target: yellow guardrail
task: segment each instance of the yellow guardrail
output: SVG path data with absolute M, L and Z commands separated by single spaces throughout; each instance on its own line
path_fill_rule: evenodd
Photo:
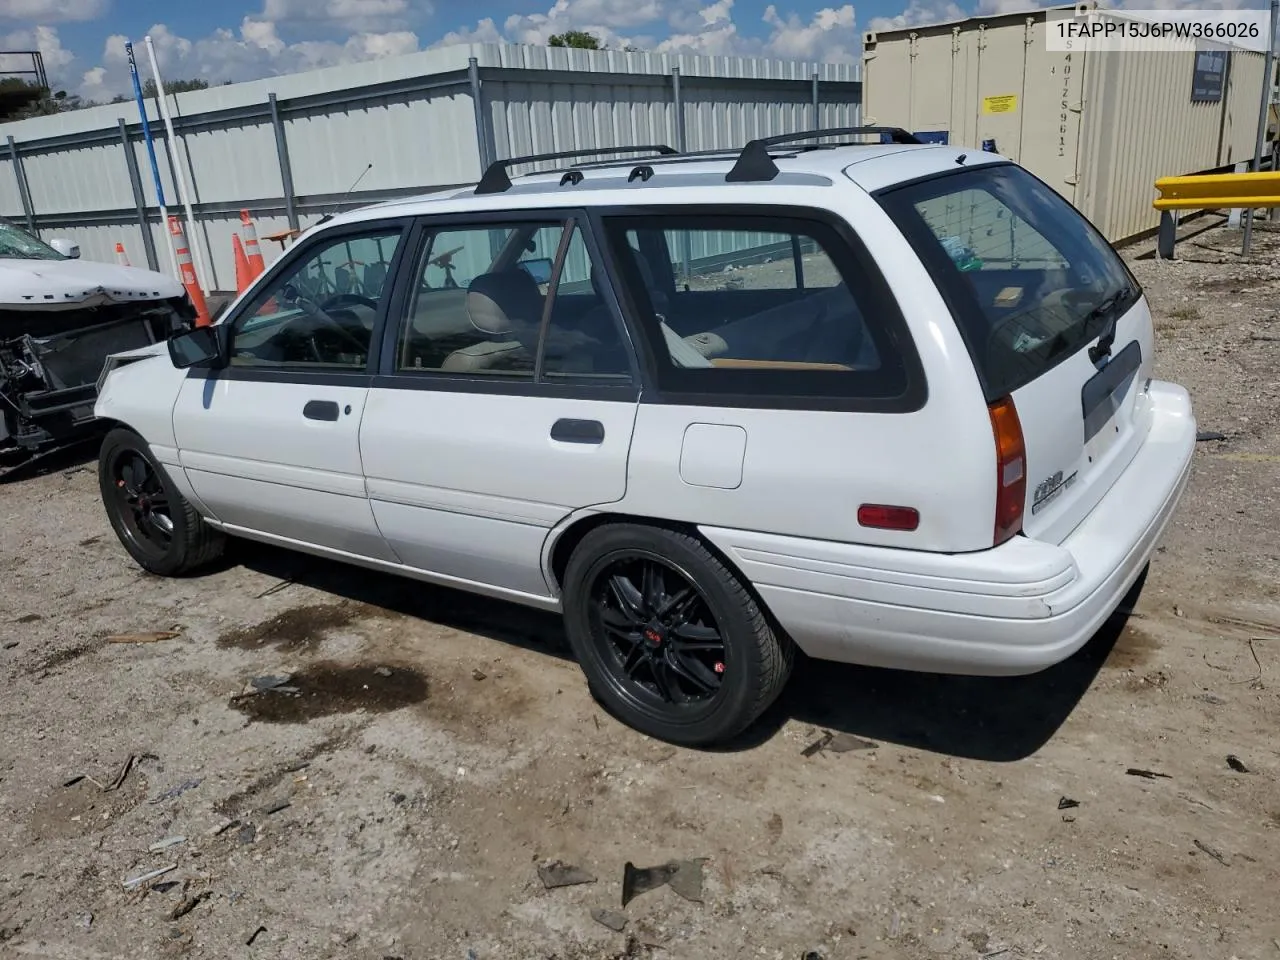
M 1246 209 L 1280 207 L 1280 172 L 1274 171 L 1164 177 L 1155 181 L 1155 187 L 1160 195 L 1152 204 L 1158 210 L 1194 210 L 1242 208 Z

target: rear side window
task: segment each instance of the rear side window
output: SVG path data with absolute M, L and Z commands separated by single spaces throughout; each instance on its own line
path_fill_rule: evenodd
M 580 222 L 570 221 L 472 225 L 440 228 L 428 234 L 417 263 L 406 313 L 400 325 L 396 374 L 439 373 L 514 381 L 630 380 L 632 355 L 613 313 L 596 291 L 596 273 Z
M 914 383 L 904 356 L 915 353 L 879 274 L 874 275 L 840 232 L 824 221 L 778 216 L 680 213 L 604 218 L 610 246 L 621 267 L 627 296 L 637 313 L 652 358 L 659 387 L 668 393 L 763 398 L 832 398 L 883 410 L 906 405 Z
M 959 171 L 883 192 L 878 198 L 911 242 L 954 312 L 990 401 L 1025 385 L 1096 338 L 1112 320 L 1134 305 L 1142 290 L 1115 251 L 1094 227 L 1058 194 L 1019 166 L 1002 164 Z

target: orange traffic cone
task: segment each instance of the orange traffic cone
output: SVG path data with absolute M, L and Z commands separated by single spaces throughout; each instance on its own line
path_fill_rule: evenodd
M 197 315 L 196 322 L 197 327 L 211 325 L 211 320 L 205 299 L 195 272 L 191 254 L 180 220 L 175 216 L 170 216 L 168 224 L 170 233 L 174 239 L 175 251 L 180 273 L 180 278 L 196 310 Z
M 265 271 L 265 262 L 260 247 L 255 226 L 248 210 L 241 210 L 242 231 L 244 235 L 244 246 L 249 267 L 251 271 L 250 279 L 255 279 Z
M 122 242 L 117 242 L 115 246 L 115 251 L 118 264 L 127 267 L 131 265 Z
M 252 282 L 253 278 L 250 265 L 238 234 L 233 233 L 233 243 L 237 294 L 243 293 Z

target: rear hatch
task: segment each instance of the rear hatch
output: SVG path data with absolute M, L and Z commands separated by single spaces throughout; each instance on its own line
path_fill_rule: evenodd
M 958 323 L 989 404 L 1012 398 L 1025 447 L 1022 532 L 1055 544 L 1066 538 L 1105 494 L 1137 452 L 1150 426 L 1144 394 L 1152 363 L 1152 323 L 1140 285 L 1108 242 L 1063 198 L 1020 166 L 998 163 L 957 170 L 880 192 L 878 198 L 902 229 L 933 276 Z

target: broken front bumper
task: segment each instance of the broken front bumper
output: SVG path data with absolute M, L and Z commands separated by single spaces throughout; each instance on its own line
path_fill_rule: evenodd
M 108 356 L 157 343 L 190 327 L 189 304 L 181 298 L 52 312 L 0 309 L 0 452 L 37 453 L 55 449 L 80 438 L 93 424 L 98 379 Z

